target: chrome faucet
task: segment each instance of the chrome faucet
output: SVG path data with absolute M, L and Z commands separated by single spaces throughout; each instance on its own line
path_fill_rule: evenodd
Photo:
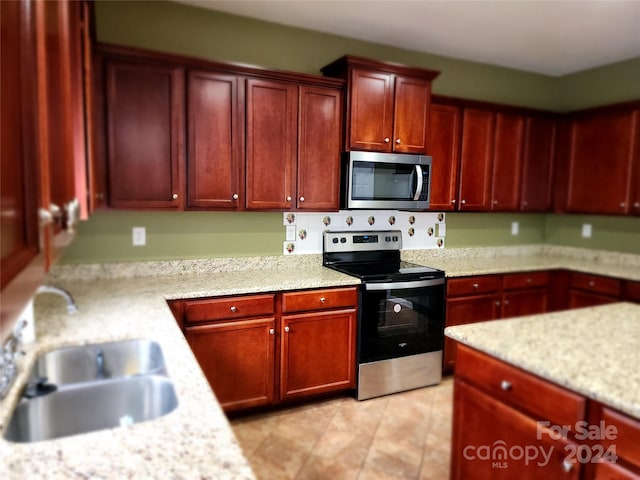
M 76 313 L 78 309 L 73 298 L 70 293 L 66 290 L 62 288 L 51 285 L 42 285 L 36 290 L 36 295 L 43 293 L 48 293 L 55 294 L 61 296 L 65 300 L 67 307 L 68 313 L 72 314 Z

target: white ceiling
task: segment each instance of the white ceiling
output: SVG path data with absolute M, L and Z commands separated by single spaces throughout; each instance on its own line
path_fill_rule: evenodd
M 392 0 L 178 0 L 179 2 L 297 27 L 340 35 L 428 53 L 508 67 L 555 76 L 559 76 L 640 56 L 640 0 Z

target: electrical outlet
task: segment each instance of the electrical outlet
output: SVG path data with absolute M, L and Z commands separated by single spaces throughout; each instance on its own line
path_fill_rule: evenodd
M 590 224 L 583 224 L 582 227 L 582 232 L 581 234 L 583 238 L 591 238 L 592 234 L 592 225 Z
M 146 245 L 146 228 L 144 227 L 133 227 L 132 234 L 132 240 L 133 246 L 142 246 Z
M 519 222 L 512 222 L 511 225 L 511 235 L 513 235 L 515 236 L 519 234 Z

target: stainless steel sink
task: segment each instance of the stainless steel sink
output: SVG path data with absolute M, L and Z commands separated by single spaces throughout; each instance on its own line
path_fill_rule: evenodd
M 178 402 L 172 381 L 168 378 L 162 349 L 158 343 L 146 340 L 127 340 L 121 341 L 63 348 L 43 354 L 35 361 L 22 397 L 13 413 L 4 434 L 6 440 L 14 442 L 34 442 L 122 426 L 154 419 L 170 413 L 177 407 Z
M 100 379 L 130 376 L 142 374 L 166 374 L 165 364 L 162 350 L 158 343 L 147 340 L 134 339 L 114 342 L 77 346 L 59 349 L 44 354 L 37 359 L 30 375 L 30 379 L 46 377 L 48 382 L 59 386 L 68 384 L 84 382 Z
M 122 426 L 154 419 L 170 413 L 177 407 L 178 402 L 172 382 L 166 376 L 152 375 L 143 375 L 134 377 L 112 379 L 72 385 L 43 396 L 29 399 L 22 399 L 14 412 L 4 435 L 6 440 L 14 442 L 31 442 L 54 439 L 66 436 Z

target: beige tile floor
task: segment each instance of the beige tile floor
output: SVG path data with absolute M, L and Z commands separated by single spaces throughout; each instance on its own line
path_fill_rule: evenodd
M 312 480 L 363 480 L 386 479 L 447 480 L 449 473 L 453 380 L 448 378 L 438 385 L 359 402 L 349 397 L 328 400 L 268 413 L 254 415 L 231 420 L 232 427 L 256 475 L 259 480 Z

